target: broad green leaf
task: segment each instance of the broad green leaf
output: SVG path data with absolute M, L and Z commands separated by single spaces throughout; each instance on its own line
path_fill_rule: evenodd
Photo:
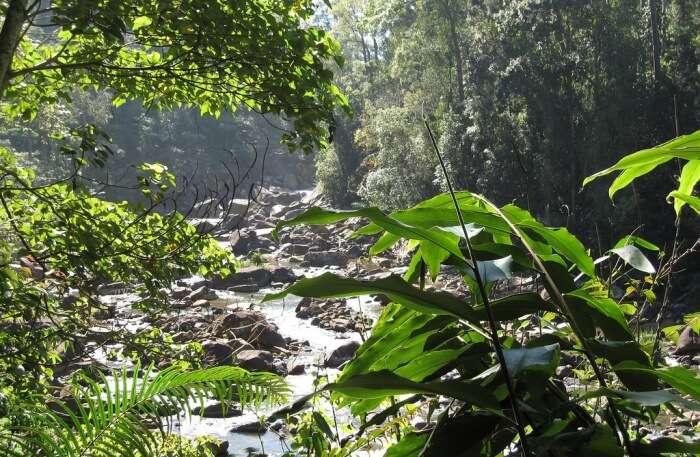
M 691 196 L 696 185 L 700 180 L 700 160 L 692 160 L 684 165 L 680 175 L 678 193 L 684 195 Z M 675 198 L 674 207 L 676 214 L 680 214 L 681 209 L 687 202 L 683 199 L 679 198 Z
M 633 443 L 635 455 L 642 457 L 656 457 L 662 454 L 671 454 L 675 455 L 684 454 L 700 454 L 700 442 L 685 442 L 670 438 L 663 437 L 650 442 L 641 442 L 637 441 Z
M 590 348 L 596 356 L 607 359 L 610 363 L 623 384 L 629 389 L 635 391 L 650 391 L 658 389 L 658 383 L 654 377 L 647 373 L 637 372 L 637 373 L 616 369 L 617 365 L 624 362 L 629 361 L 633 362 L 641 366 L 651 369 L 651 363 L 648 355 L 642 349 L 636 341 L 602 341 L 595 339 L 590 339 L 588 342 Z
M 634 339 L 626 319 L 614 300 L 606 297 L 600 297 L 594 296 L 582 289 L 577 290 L 566 293 L 564 297 L 574 297 L 580 299 L 587 305 L 592 317 L 596 323 L 603 331 L 608 339 L 622 341 Z
M 484 261 L 477 261 L 477 265 L 482 281 L 488 283 L 501 280 L 505 280 L 512 277 L 513 256 L 509 256 L 499 259 Z M 469 275 L 474 278 L 473 274 L 470 270 Z
M 556 311 L 556 307 L 549 302 L 542 299 L 539 294 L 531 292 L 525 292 L 523 293 L 513 294 L 506 297 L 494 300 L 490 302 L 491 309 L 495 319 L 498 321 L 505 321 L 518 319 L 524 316 L 541 311 Z M 487 321 L 487 315 L 484 307 L 475 308 L 481 321 Z
M 526 232 L 525 235 L 540 237 L 546 244 L 542 244 L 533 239 L 526 240 L 531 243 L 537 254 L 542 255 L 552 254 L 548 250 L 552 249 L 559 254 L 577 266 L 580 271 L 591 277 L 595 277 L 595 267 L 592 259 L 581 242 L 567 230 L 563 228 L 555 229 L 546 227 L 539 222 L 526 211 L 514 205 L 505 205 L 501 210 L 510 221 L 520 229 Z
M 435 280 L 440 272 L 441 264 L 451 255 L 447 250 L 443 249 L 431 242 L 427 241 L 420 242 L 419 252 L 421 257 L 427 266 L 432 280 Z
M 393 301 L 414 309 L 419 312 L 436 315 L 450 315 L 467 321 L 479 327 L 478 314 L 465 302 L 447 293 L 423 291 L 405 282 L 401 277 L 393 275 L 387 278 L 369 281 L 346 278 L 330 273 L 325 273 L 316 277 L 302 279 L 279 293 L 266 295 L 263 301 L 279 299 L 291 294 L 302 297 L 319 298 L 336 298 L 375 294 L 384 294 Z
M 423 449 L 430 434 L 426 433 L 419 434 L 415 433 L 410 433 L 405 436 L 397 443 L 391 446 L 384 455 L 384 457 L 414 457 L 420 454 L 421 450 Z
M 638 174 L 636 177 L 651 171 L 657 166 L 674 158 L 678 158 L 686 160 L 700 160 L 700 130 L 689 135 L 681 136 L 675 139 L 650 149 L 642 150 L 628 155 L 619 160 L 616 164 L 606 169 L 596 173 L 586 178 L 583 183 L 583 186 L 600 177 L 611 173 L 615 171 L 622 171 L 636 168 L 645 167 L 644 173 Z
M 614 246 L 615 249 L 623 247 L 629 245 L 636 245 L 643 248 L 653 251 L 659 251 L 660 249 L 658 246 L 640 237 L 632 235 L 629 235 L 619 240 Z
M 608 397 L 617 398 L 633 402 L 643 406 L 650 407 L 657 406 L 668 403 L 676 403 L 693 410 L 700 411 L 700 404 L 689 401 L 667 390 L 641 391 L 626 391 L 607 388 L 600 388 L 587 393 L 582 398 L 587 399 L 601 397 Z
M 680 392 L 692 396 L 696 401 L 700 402 L 700 378 L 697 377 L 697 373 L 691 370 L 681 367 L 670 367 L 653 369 L 631 361 L 626 361 L 616 365 L 613 367 L 616 372 L 622 372 L 643 373 L 652 375 L 665 382 Z
M 696 213 L 700 214 L 700 198 L 685 194 L 675 191 L 674 191 L 669 194 L 669 196 L 688 204 Z
M 617 255 L 624 260 L 627 264 L 640 271 L 651 274 L 655 273 L 656 269 L 642 252 L 640 249 L 633 245 L 629 244 L 622 247 L 612 249 L 609 251 Z
M 626 187 L 637 178 L 646 174 L 652 171 L 659 165 L 665 163 L 668 159 L 663 158 L 658 160 L 647 163 L 643 165 L 631 167 L 624 170 L 614 179 L 608 190 L 609 197 L 612 201 L 618 191 Z
M 417 240 L 426 240 L 460 258 L 464 257 L 458 245 L 459 238 L 455 235 L 437 228 L 427 228 L 411 226 L 386 215 L 376 208 L 368 208 L 346 211 L 335 211 L 314 207 L 293 219 L 280 221 L 275 228 L 272 234 L 274 238 L 278 238 L 278 231 L 285 227 L 304 224 L 319 225 L 325 225 L 339 222 L 351 218 L 357 218 L 362 217 L 367 218 L 385 230 L 406 239 Z
M 554 372 L 559 362 L 559 344 L 553 344 L 553 345 L 507 349 L 503 351 L 505 360 L 509 374 L 514 377 L 524 371 L 535 371 L 542 372 L 549 376 Z
M 422 383 L 414 382 L 386 370 L 351 377 L 342 382 L 332 383 L 324 387 L 324 389 L 342 393 L 347 396 L 362 399 L 372 399 L 414 393 L 421 393 L 445 396 L 463 401 L 470 404 L 492 410 L 499 410 L 499 403 L 490 391 L 482 387 L 478 383 L 466 381 L 453 381 Z

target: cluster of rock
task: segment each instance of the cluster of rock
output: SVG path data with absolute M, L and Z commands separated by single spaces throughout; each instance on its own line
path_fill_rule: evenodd
M 310 319 L 310 323 L 321 328 L 338 332 L 349 332 L 354 331 L 362 333 L 371 330 L 372 320 L 359 314 L 354 312 L 347 304 L 346 299 L 341 299 L 325 301 L 319 301 L 308 298 L 304 298 L 298 304 L 295 310 L 296 316 L 301 319 Z

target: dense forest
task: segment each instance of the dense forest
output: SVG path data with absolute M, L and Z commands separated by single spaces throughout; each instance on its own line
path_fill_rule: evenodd
M 384 456 L 388 457 L 499 456 L 534 457 L 700 455 L 700 195 L 700 0 L 0 0 L 0 455 L 52 457 Z

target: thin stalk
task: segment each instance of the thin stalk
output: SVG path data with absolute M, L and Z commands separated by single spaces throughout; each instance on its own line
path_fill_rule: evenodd
M 522 233 L 499 208 L 483 196 L 477 195 L 475 196 L 481 200 L 492 208 L 509 226 L 520 239 L 541 272 L 542 275 L 554 294 L 556 300 L 566 315 L 572 329 L 579 340 L 586 356 L 594 371 L 596 377 L 602 388 L 607 388 L 607 382 L 602 371 L 596 361 L 593 352 L 576 321 L 572 318 L 573 314 L 563 295 L 546 269 L 540 259 L 526 240 Z M 606 397 L 611 414 L 613 418 L 614 424 L 622 436 L 624 445 L 629 455 L 634 456 L 633 450 L 629 436 L 618 410 L 610 397 Z
M 523 423 L 521 413 L 517 404 L 517 399 L 513 380 L 508 370 L 502 346 L 499 340 L 498 332 L 499 328 L 492 311 L 489 298 L 474 255 L 472 250 L 471 241 L 453 188 L 444 162 L 431 129 L 426 119 L 424 122 L 432 143 L 433 149 L 438 160 L 445 178 L 464 237 L 469 258 L 472 263 L 471 267 L 482 299 L 489 323 L 493 344 L 501 367 L 509 394 L 511 407 L 520 440 L 522 453 L 526 457 L 533 455 L 530 450 L 527 440 L 527 435 Z

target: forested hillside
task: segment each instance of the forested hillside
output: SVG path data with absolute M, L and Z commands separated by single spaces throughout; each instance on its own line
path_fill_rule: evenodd
M 355 116 L 339 118 L 333 147 L 319 156 L 317 177 L 327 195 L 340 205 L 359 200 L 388 210 L 409 206 L 446 188 L 422 126 L 421 113 L 431 118 L 451 176 L 457 187 L 483 193 L 499 203 L 516 202 L 551 224 L 565 225 L 592 242 L 599 236 L 608 244 L 611 238 L 644 225 L 648 235 L 660 242 L 669 234 L 657 229 L 671 214 L 655 194 L 672 189 L 675 169 L 671 166 L 616 196 L 616 207 L 608 204 L 606 188 L 600 184 L 581 191 L 581 179 L 628 153 L 697 129 L 700 112 L 698 61 L 698 2 L 692 0 L 646 1 L 523 1 L 457 0 L 393 1 L 334 1 L 332 32 L 342 44 L 346 63 L 336 80 L 351 100 Z M 652 7 L 656 8 L 656 22 L 651 24 Z
M 700 456 L 700 0 L 0 0 L 0 457 L 590 457 Z

